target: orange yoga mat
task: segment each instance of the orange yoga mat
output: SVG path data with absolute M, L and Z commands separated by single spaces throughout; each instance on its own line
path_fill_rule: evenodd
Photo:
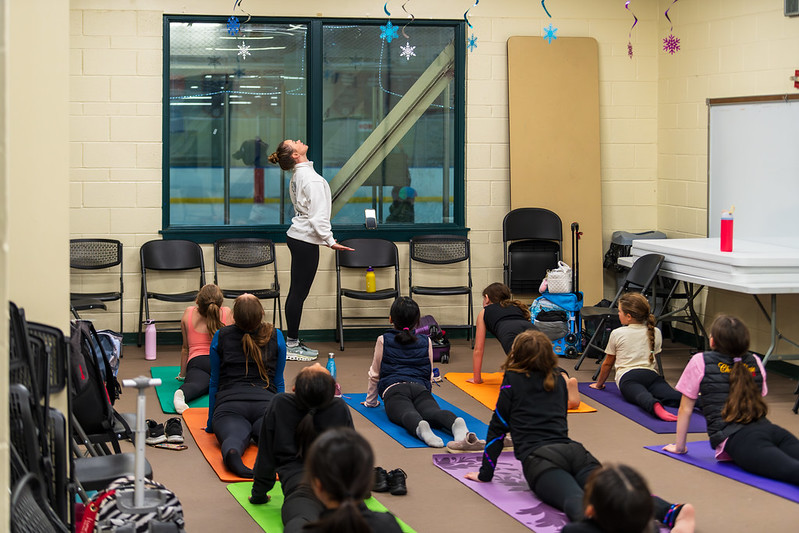
M 450 372 L 445 375 L 445 378 L 471 396 L 487 407 L 493 410 L 496 406 L 503 377 L 503 372 L 489 373 L 482 373 L 483 384 L 474 384 L 466 381 L 474 376 L 472 373 L 460 373 Z M 583 402 L 577 408 L 568 410 L 569 413 L 588 413 L 597 411 L 595 408 L 591 407 Z
M 197 445 L 212 468 L 223 482 L 230 482 L 251 481 L 248 479 L 242 478 L 228 471 L 223 463 L 221 449 L 215 435 L 205 431 L 208 417 L 208 407 L 203 408 L 190 408 L 184 411 L 182 415 L 185 424 L 191 433 Z M 254 465 L 257 454 L 257 447 L 251 444 L 242 457 L 243 463 L 251 469 Z

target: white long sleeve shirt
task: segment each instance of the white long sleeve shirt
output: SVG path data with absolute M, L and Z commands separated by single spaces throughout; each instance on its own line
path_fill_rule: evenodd
M 313 162 L 309 161 L 296 164 L 294 168 L 290 186 L 290 195 L 295 213 L 290 227 L 286 233 L 289 237 L 312 244 L 331 246 L 336 243 L 332 233 L 330 220 L 331 212 L 331 192 L 327 181 L 320 175 L 316 173 L 313 167 Z

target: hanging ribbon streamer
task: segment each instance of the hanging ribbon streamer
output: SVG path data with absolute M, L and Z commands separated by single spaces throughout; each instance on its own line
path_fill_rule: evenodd
M 387 1 L 384 5 L 384 11 L 389 18 L 391 15 L 387 8 Z
M 551 14 L 550 14 L 545 5 L 545 0 L 541 0 L 541 4 L 545 12 L 549 18 L 552 18 Z
M 664 14 L 666 18 L 670 24 L 670 32 L 669 36 L 663 39 L 663 50 L 667 52 L 672 55 L 680 50 L 680 39 L 673 35 L 673 23 L 669 16 L 669 12 L 671 8 L 678 0 L 673 0 L 672 4 L 666 10 Z
M 634 18 L 634 22 L 631 27 L 628 36 L 628 55 L 632 60 L 633 54 L 633 48 L 631 42 L 631 35 L 634 28 L 638 21 L 637 16 L 630 9 L 629 4 L 631 3 L 630 0 L 627 0 L 625 4 L 625 9 L 627 9 Z
M 246 20 L 241 24 L 244 24 L 250 21 L 252 17 L 250 13 L 243 9 L 244 8 L 240 5 L 242 4 L 242 0 L 235 0 L 233 9 L 235 13 L 237 6 L 241 12 L 247 15 L 247 16 Z
M 405 28 L 407 28 L 407 26 L 415 21 L 415 16 L 407 11 L 406 7 L 405 7 L 409 0 L 404 0 L 406 1 L 402 4 L 402 8 L 404 12 L 405 10 L 406 15 L 410 17 L 411 19 L 410 21 L 403 26 L 402 31 L 403 36 L 407 39 L 409 39 L 409 37 L 405 31 Z
M 479 0 L 475 0 L 475 2 L 464 14 L 464 19 L 467 24 L 469 28 L 473 28 L 473 26 L 469 20 L 468 18 L 468 14 L 471 9 L 479 4 Z

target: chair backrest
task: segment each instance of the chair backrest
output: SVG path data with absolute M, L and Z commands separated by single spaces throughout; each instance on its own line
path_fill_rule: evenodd
M 186 240 L 153 240 L 141 245 L 140 253 L 142 270 L 148 269 L 155 270 L 188 270 L 199 268 L 204 282 L 204 261 L 202 249 L 197 243 Z
M 354 251 L 336 251 L 336 261 L 337 267 L 356 268 L 365 268 L 369 267 L 380 268 L 394 266 L 397 270 L 399 266 L 398 251 L 396 246 L 393 242 L 382 239 L 366 239 L 357 238 L 345 240 L 341 242 L 342 245 L 354 248 Z
M 217 264 L 237 268 L 251 268 L 268 265 L 275 261 L 275 249 L 273 241 L 267 239 L 249 238 L 244 238 L 240 239 L 223 239 L 215 241 L 214 246 L 215 269 Z
M 629 290 L 636 290 L 644 292 L 648 290 L 655 279 L 664 260 L 664 256 L 659 254 L 648 254 L 638 258 L 633 265 L 625 278 L 622 288 L 624 291 Z
M 541 208 L 520 208 L 510 211 L 503 220 L 503 242 L 526 239 L 562 241 L 562 225 L 560 217 L 552 211 Z
M 65 525 L 59 522 L 59 518 L 55 516 L 44 497 L 42 482 L 34 473 L 27 473 L 13 486 L 10 503 L 10 521 L 12 533 L 26 533 L 30 532 L 47 533 L 55 533 L 68 531 Z
M 409 244 L 410 260 L 431 264 L 450 264 L 465 261 L 470 258 L 470 242 L 468 238 L 460 236 L 448 235 L 424 235 L 411 238 Z
M 122 260 L 122 245 L 120 241 L 109 239 L 70 239 L 70 268 L 90 270 L 109 268 L 121 264 Z
M 43 344 L 45 352 L 45 359 L 34 360 L 35 366 L 41 368 L 38 372 L 48 376 L 47 383 L 50 394 L 60 392 L 66 385 L 68 357 L 68 344 L 61 330 L 52 326 L 28 321 L 27 325 L 29 337 L 39 339 Z

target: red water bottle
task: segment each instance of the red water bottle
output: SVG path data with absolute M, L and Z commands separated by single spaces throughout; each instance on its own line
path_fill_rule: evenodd
M 720 250 L 723 252 L 732 252 L 733 248 L 733 216 L 734 206 L 728 211 L 724 211 L 721 217 L 720 240 Z

